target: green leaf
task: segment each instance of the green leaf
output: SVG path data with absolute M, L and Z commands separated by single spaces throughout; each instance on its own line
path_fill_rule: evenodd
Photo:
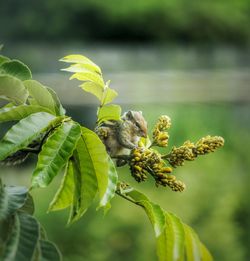
M 75 79 L 79 80 L 80 81 L 92 82 L 98 85 L 103 86 L 104 89 L 104 83 L 102 78 L 99 74 L 91 72 L 85 72 L 83 73 L 74 73 L 70 78 L 70 80 Z
M 73 203 L 71 206 L 69 218 L 67 224 L 68 225 L 69 225 L 76 221 L 81 217 L 82 213 L 81 209 L 82 203 L 85 199 L 82 198 L 81 195 L 82 180 L 81 175 L 80 168 L 76 159 L 78 158 L 76 151 L 74 152 L 74 156 L 72 160 L 73 173 L 74 179 L 74 188 Z
M 200 244 L 200 248 L 202 259 L 202 261 L 213 261 L 213 258 L 211 254 L 205 246 L 201 243 Z
M 167 212 L 165 212 L 166 224 L 164 231 L 157 240 L 157 252 L 159 259 L 163 261 L 168 260 L 183 260 L 184 254 L 184 232 L 183 225 L 179 218 L 172 214 Z
M 30 214 L 33 214 L 34 210 L 34 203 L 32 198 L 28 191 L 28 189 L 23 187 L 7 186 L 3 186 L 0 179 L 0 253 L 0 260 L 5 261 L 24 261 L 28 260 L 39 261 L 61 260 L 61 256 L 55 245 L 47 240 L 46 235 L 44 230 Z
M 0 65 L 0 73 L 10 75 L 15 77 L 22 81 L 31 79 L 32 77 L 31 71 L 29 69 L 25 64 L 17 60 L 12 60 L 10 61 L 6 61 Z
M 51 111 L 51 113 L 58 115 L 56 112 L 56 105 L 54 100 L 50 92 L 47 88 L 38 82 L 34 80 L 29 80 L 24 82 L 25 87 L 26 87 L 29 92 L 30 96 L 32 96 L 34 100 L 33 99 L 32 105 L 34 105 L 34 101 L 35 101 L 37 105 L 47 108 Z
M 107 153 L 104 145 L 97 135 L 92 131 L 86 128 L 82 127 L 82 140 L 84 141 L 89 157 L 91 164 L 88 164 L 88 167 L 85 167 L 85 169 L 89 169 L 90 173 L 95 174 L 97 179 L 98 188 L 100 200 L 101 201 L 109 189 L 108 186 L 109 178 L 108 174 L 109 168 L 109 164 L 108 155 Z
M 27 198 L 28 190 L 24 187 L 13 187 L 9 186 L 3 187 L 1 183 L 0 184 L 0 220 L 7 219 L 7 217 L 11 215 L 19 209 L 25 204 Z
M 86 128 L 82 127 L 82 135 L 78 142 L 76 150 L 74 154 L 73 169 L 74 169 L 75 185 L 74 201 L 72 206 L 71 211 L 70 217 L 68 223 L 72 223 L 79 219 L 86 211 L 93 201 L 98 191 L 99 191 L 100 205 L 103 206 L 112 198 L 113 188 L 115 182 L 114 173 L 109 173 L 109 168 L 108 156 L 105 148 L 103 144 L 97 135 L 92 131 Z
M 15 106 L 15 104 L 11 102 L 10 102 L 6 104 L 1 107 L 1 109 L 7 108 L 11 108 L 11 107 Z
M 82 55 L 69 55 L 61 59 L 60 60 L 60 61 L 68 63 L 74 63 L 76 64 L 68 68 L 64 69 L 65 70 L 72 72 L 74 72 L 75 68 L 77 68 L 77 66 L 80 70 L 81 66 L 84 70 L 85 68 L 92 71 L 95 71 L 101 74 L 101 69 L 96 64 L 86 57 Z
M 42 150 L 39 154 L 36 168 L 33 173 L 32 182 L 32 187 L 46 187 L 64 166 L 72 154 L 76 146 L 78 140 L 81 134 L 81 130 L 79 125 L 72 121 L 68 122 L 63 122 L 46 141 L 42 148 Z
M 188 261 L 198 261 L 203 260 L 201 257 L 200 241 L 197 235 L 189 226 L 185 225 L 184 224 L 185 236 L 185 241 L 186 259 Z
M 161 209 L 159 205 L 153 203 L 143 194 L 137 191 L 130 187 L 126 187 L 125 189 L 120 189 L 120 194 L 124 195 L 130 199 L 136 204 L 143 207 L 152 224 L 154 228 L 155 234 L 157 241 L 157 252 L 159 261 L 183 261 L 185 256 L 187 261 L 194 261 L 198 260 L 211 261 L 213 260 L 211 255 L 204 245 L 200 241 L 197 235 L 190 227 L 186 225 L 177 217 L 173 214 L 165 211 Z
M 19 105 L 21 106 L 17 106 L 5 107 L 1 109 L 0 110 L 0 122 L 2 122 L 20 120 L 34 113 L 41 112 L 50 112 L 50 110 L 44 107 L 39 106 L 27 105 Z
M 83 64 L 76 63 L 78 64 L 74 64 L 66 68 L 60 70 L 64 71 L 76 73 L 77 72 L 93 72 L 97 73 L 101 75 L 101 69 L 96 65 L 95 65 L 88 63 L 81 63 Z
M 86 82 L 80 85 L 80 86 L 83 90 L 92 94 L 96 96 L 100 101 L 102 100 L 103 92 L 103 86 L 100 85 L 92 82 Z
M 61 103 L 55 91 L 52 89 L 48 87 L 46 87 L 47 89 L 50 93 L 54 101 L 55 105 L 56 115 L 60 115 L 61 116 L 65 115 L 65 111 L 66 112 Z
M 171 214 L 165 213 L 165 211 L 161 209 L 159 205 L 155 204 L 148 199 L 145 195 L 135 190 L 133 190 L 126 193 L 129 197 L 133 199 L 137 204 L 143 207 L 154 229 L 155 234 L 157 242 L 157 254 L 160 261 L 169 261 L 182 260 L 184 247 L 184 233 L 181 224 L 177 221 L 178 226 L 175 225 L 175 222 L 173 222 Z M 178 229 L 174 228 L 176 227 L 182 229 L 182 236 L 180 239 Z M 175 237 L 174 231 L 178 233 L 178 236 Z
M 35 214 L 34 213 L 35 208 L 34 206 L 34 202 L 32 197 L 28 192 L 27 197 L 25 201 L 25 204 L 18 210 L 26 213 L 27 213 L 31 215 Z
M 6 62 L 11 60 L 7 57 L 6 56 L 0 55 L 0 65 L 5 62 Z M 2 46 L 1 44 L 0 47 Z M 1 51 L 1 47 L 0 49 Z
M 27 99 L 29 94 L 28 92 L 21 81 L 18 79 L 14 77 L 7 75 L 0 75 L 0 98 L 2 95 L 2 97 L 15 103 L 16 104 L 21 104 L 25 103 Z
M 109 161 L 108 179 L 108 185 L 105 193 L 103 196 L 103 197 L 100 202 L 100 207 L 105 207 L 108 205 L 109 205 L 111 199 L 114 197 L 118 180 L 118 176 L 115 165 L 114 164 L 110 157 L 108 157 Z M 110 209 L 110 206 L 109 207 Z
M 111 104 L 112 105 L 107 105 L 99 108 L 98 113 L 98 124 L 100 124 L 102 122 L 109 120 L 120 120 L 121 112 L 121 107 L 119 105 Z
M 114 90 L 108 87 L 108 88 L 105 89 L 105 94 L 103 96 L 101 103 L 103 105 L 105 105 L 113 101 L 113 99 L 117 97 L 118 93 Z
M 95 162 L 93 162 L 92 155 L 92 151 L 90 150 L 89 143 L 87 143 L 87 137 L 82 134 L 77 145 L 77 148 L 74 159 L 75 159 L 75 168 L 77 168 L 76 173 L 81 173 L 76 176 L 76 180 L 80 180 L 79 184 L 80 198 L 79 202 L 78 213 L 74 220 L 74 221 L 78 219 L 85 213 L 88 208 L 92 203 L 96 195 L 98 190 L 97 179 L 95 171 L 95 165 L 94 167 Z
M 72 204 L 73 203 L 74 187 L 75 187 L 74 182 L 74 172 L 72 162 L 73 161 L 69 160 L 66 167 L 62 181 L 58 190 L 51 203 L 50 202 L 49 211 L 53 211 L 62 209 L 66 208 Z
M 62 260 L 61 255 L 59 251 L 55 245 L 55 244 L 47 240 L 40 239 L 39 242 L 39 259 L 37 260 L 46 261 L 58 261 Z
M 39 112 L 30 115 L 27 117 L 19 121 L 18 123 L 11 127 L 0 142 L 0 160 L 2 160 L 13 153 L 21 149 L 25 148 L 35 139 L 39 136 L 42 131 L 44 131 L 53 120 L 56 119 L 55 116 L 45 112 Z
M 94 62 L 93 62 L 88 58 L 82 55 L 75 54 L 73 55 L 69 55 L 62 58 L 59 60 L 61 61 L 69 63 L 81 63 L 79 64 L 89 63 L 95 65 Z
M 153 226 L 156 238 L 157 237 L 158 237 L 164 232 L 165 224 L 165 214 L 163 210 L 161 209 L 159 205 L 155 204 L 152 202 L 142 193 L 133 189 L 133 190 L 130 191 L 126 193 L 129 197 L 133 199 L 136 203 L 143 207 L 151 222 Z
M 23 261 L 32 260 L 38 242 L 39 236 L 39 226 L 36 220 L 31 216 L 27 214 L 19 212 L 21 213 L 16 214 L 14 220 L 14 225 L 12 229 L 11 233 L 5 247 L 2 257 L 0 255 L 0 260 L 7 261 L 11 260 L 14 261 Z

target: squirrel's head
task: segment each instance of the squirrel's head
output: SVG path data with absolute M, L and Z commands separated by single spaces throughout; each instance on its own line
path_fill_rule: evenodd
M 141 111 L 128 111 L 123 114 L 122 119 L 123 120 L 131 121 L 133 124 L 135 128 L 135 132 L 137 136 L 143 137 L 147 137 L 147 123 L 143 116 Z

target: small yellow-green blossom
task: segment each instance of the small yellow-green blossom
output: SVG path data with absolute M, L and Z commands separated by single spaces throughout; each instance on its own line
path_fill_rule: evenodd
M 177 191 L 181 192 L 186 188 L 185 184 L 181 181 L 180 180 L 176 180 L 176 177 L 173 175 L 164 175 L 164 177 L 160 179 L 159 176 L 156 179 L 156 185 L 169 186 L 172 190 L 177 192 Z
M 139 147 L 132 150 L 130 163 L 129 163 L 132 176 L 139 182 L 146 180 L 148 174 L 152 175 L 155 180 L 156 185 L 168 186 L 174 191 L 183 191 L 185 188 L 185 184 L 180 181 L 176 180 L 175 176 L 169 175 L 172 171 L 172 168 L 166 165 L 161 156 L 157 151 L 143 147 Z
M 202 138 L 195 144 L 189 141 L 187 141 L 181 146 L 177 148 L 175 147 L 172 148 L 171 152 L 167 155 L 167 159 L 171 166 L 175 167 L 184 165 L 185 160 L 186 161 L 190 161 L 194 160 L 197 156 L 206 154 L 212 152 L 213 152 L 218 148 L 223 146 L 224 144 L 224 140 L 222 137 L 218 136 L 207 136 Z
M 195 145 L 189 141 L 186 141 L 183 145 L 177 148 L 178 147 L 173 147 L 169 155 L 168 162 L 169 160 L 170 165 L 174 167 L 178 166 L 182 166 L 186 160 L 190 161 L 194 160 L 196 156 L 195 155 L 193 152 L 193 150 L 195 147 Z
M 195 144 L 195 148 L 193 150 L 194 154 L 199 155 L 203 155 L 208 153 L 213 152 L 218 148 L 222 147 L 224 144 L 224 140 L 222 137 L 218 136 L 212 136 L 208 135 L 208 136 L 202 138 Z
M 166 116 L 168 115 L 163 115 L 161 116 L 160 116 L 156 124 L 155 128 L 159 130 L 160 131 L 164 131 L 168 130 L 171 126 L 171 121 L 170 117 Z
M 219 136 L 207 136 L 202 138 L 195 143 L 188 140 L 180 147 L 173 147 L 169 154 L 162 155 L 151 147 L 154 146 L 165 147 L 168 145 L 169 135 L 167 131 L 171 125 L 171 121 L 169 117 L 163 114 L 158 120 L 153 131 L 153 142 L 149 147 L 141 140 L 138 144 L 138 146 L 131 151 L 129 163 L 131 173 L 137 182 L 146 181 L 149 173 L 155 180 L 156 185 L 166 186 L 170 187 L 174 191 L 183 191 L 186 187 L 184 183 L 171 174 L 173 170 L 171 167 L 183 166 L 185 161 L 192 161 L 200 155 L 203 155 L 214 151 L 218 148 L 224 145 L 224 139 Z M 167 161 L 171 166 L 167 166 L 165 161 Z
M 166 147 L 168 144 L 169 135 L 167 131 L 170 128 L 171 124 L 171 120 L 168 116 L 164 115 L 162 115 L 158 120 L 154 128 L 153 133 L 153 144 L 160 147 Z
M 130 168 L 132 176 L 139 182 L 146 180 L 147 176 L 148 169 L 154 164 L 159 164 L 160 160 L 161 162 L 161 157 L 149 149 L 143 148 L 144 147 L 139 147 L 132 150 L 131 155 L 132 158 L 130 162 Z

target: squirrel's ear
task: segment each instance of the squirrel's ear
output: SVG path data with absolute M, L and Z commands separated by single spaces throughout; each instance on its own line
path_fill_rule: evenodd
M 131 111 L 127 111 L 129 112 L 125 112 L 122 117 L 122 119 L 129 120 L 133 119 L 133 112 Z
M 127 117 L 130 119 L 134 118 L 133 117 L 133 112 L 132 111 L 128 111 L 127 113 Z

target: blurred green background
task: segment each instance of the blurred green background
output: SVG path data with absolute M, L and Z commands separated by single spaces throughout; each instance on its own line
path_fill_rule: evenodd
M 224 136 L 226 146 L 213 154 L 205 156 L 176 169 L 175 175 L 186 183 L 187 189 L 182 193 L 175 193 L 165 188 L 156 188 L 151 179 L 144 183 L 138 184 L 131 178 L 128 169 L 124 167 L 119 170 L 120 179 L 128 182 L 149 196 L 167 210 L 175 213 L 186 223 L 192 226 L 213 254 L 216 260 L 249 260 L 250 252 L 250 206 L 248 193 L 250 182 L 250 136 L 250 2 L 246 0 L 189 1 L 177 0 L 98 1 L 94 0 L 50 1 L 10 0 L 0 2 L 0 43 L 4 44 L 3 54 L 23 61 L 32 69 L 34 78 L 55 89 L 67 110 L 68 114 L 90 128 L 94 127 L 97 102 L 89 95 L 81 92 L 77 81 L 68 81 L 68 75 L 59 71 L 64 65 L 57 61 L 66 54 L 78 53 L 85 55 L 102 67 L 105 80 L 111 79 L 111 87 L 117 90 L 119 95 L 116 101 L 122 106 L 124 111 L 129 109 L 142 110 L 151 130 L 159 115 L 166 114 L 172 118 L 169 149 L 174 145 L 180 146 L 187 139 L 194 141 L 208 134 Z M 46 189 L 42 189 L 32 192 L 36 203 L 36 215 L 46 229 L 50 239 L 57 243 L 66 261 L 88 260 L 92 261 L 121 260 L 149 261 L 156 260 L 153 230 L 143 211 L 120 198 L 113 199 L 112 208 L 105 217 L 92 207 L 78 223 L 66 228 L 67 211 L 46 214 L 47 207 L 57 188 L 61 177 L 59 177 Z M 9 168 L 1 167 L 0 176 L 6 184 L 29 186 L 34 160 L 32 159 L 18 168 Z
M 96 0 L 74 0 L 70 1 L 64 0 L 39 0 L 35 1 L 29 0 L 10 0 L 1 2 L 0 15 L 2 24 L 4 25 L 1 31 L 1 35 L 11 40 L 21 39 L 25 40 L 34 40 L 34 38 L 41 40 L 67 41 L 73 38 L 80 40 L 96 40 L 121 42 L 142 41 L 163 41 L 212 42 L 238 43 L 239 44 L 249 43 L 250 37 L 249 26 L 250 18 L 249 14 L 250 10 L 250 4 L 248 0 L 208 0 L 198 1 L 192 0 L 188 1 L 182 0 L 121 0 L 117 2 L 116 0 L 108 0 L 104 1 Z

